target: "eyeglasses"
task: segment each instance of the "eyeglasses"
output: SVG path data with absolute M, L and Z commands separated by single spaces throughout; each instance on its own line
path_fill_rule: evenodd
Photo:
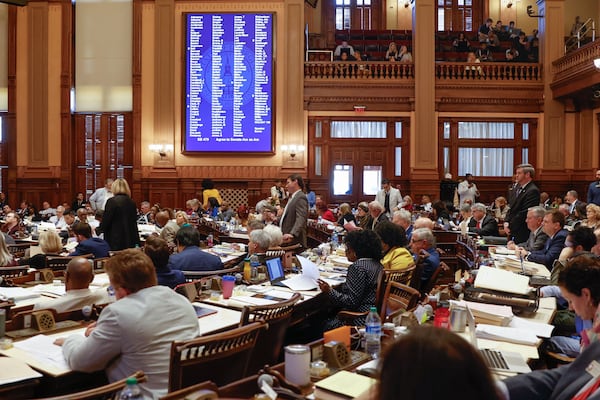
M 110 297 L 115 296 L 115 288 L 114 290 L 113 286 L 108 286 L 106 289 L 108 294 Z
M 416 240 L 411 238 L 410 243 L 416 243 L 424 241 L 426 239 L 420 239 Z

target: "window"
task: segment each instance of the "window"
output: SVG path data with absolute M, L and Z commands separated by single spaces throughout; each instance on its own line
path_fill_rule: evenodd
M 334 195 L 348 195 L 352 194 L 353 171 L 353 167 L 350 165 L 335 165 L 334 169 L 333 178 L 333 189 Z
M 351 27 L 350 22 L 351 24 L 350 15 L 351 10 L 350 5 L 350 0 L 336 0 L 335 16 L 336 20 L 336 29 L 341 30 L 350 29 Z
M 534 145 L 534 136 L 532 130 L 535 126 L 535 120 L 523 121 L 475 121 L 445 120 L 440 122 L 440 140 L 442 144 L 441 157 L 441 163 L 444 173 L 450 172 L 458 176 L 463 176 L 467 173 L 471 173 L 477 176 L 494 177 L 511 177 L 514 171 L 514 167 L 520 163 L 535 162 L 529 159 L 530 150 Z
M 387 127 L 386 122 L 380 121 L 332 121 L 331 126 L 331 138 L 345 138 L 354 139 L 381 138 L 383 139 L 387 137 L 386 131 Z
M 479 28 L 474 22 L 474 13 L 478 11 L 481 6 L 474 5 L 472 0 L 438 0 L 437 11 L 437 27 L 438 31 L 464 31 L 468 32 L 475 31 Z
M 376 195 L 380 188 L 382 179 L 382 166 L 365 166 L 363 169 L 363 195 Z
M 337 30 L 348 30 L 352 29 L 369 30 L 371 29 L 372 14 L 372 5 L 371 0 L 335 0 L 335 25 Z

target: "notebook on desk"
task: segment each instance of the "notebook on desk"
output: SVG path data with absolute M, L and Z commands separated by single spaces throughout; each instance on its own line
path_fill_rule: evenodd
M 531 372 L 530 368 L 520 353 L 501 350 L 501 351 L 489 349 L 479 349 L 477 342 L 475 319 L 471 310 L 467 306 L 467 319 L 472 345 L 477 349 L 478 349 L 487 366 L 493 371 L 517 373 L 526 373 Z
M 281 259 L 280 257 L 275 257 L 273 258 L 269 258 L 265 260 L 266 267 L 270 282 L 272 286 L 281 286 L 286 287 L 282 282 L 285 278 L 285 274 Z

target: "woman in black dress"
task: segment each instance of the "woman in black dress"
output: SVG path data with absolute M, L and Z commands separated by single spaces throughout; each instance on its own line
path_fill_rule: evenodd
M 139 234 L 137 226 L 137 210 L 135 202 L 131 198 L 131 192 L 128 184 L 125 179 L 119 178 L 114 181 L 111 187 L 111 190 L 114 196 L 107 200 L 102 221 L 100 225 L 100 229 L 104 234 L 104 238 L 109 244 L 111 250 L 119 250 L 136 247 L 140 244 Z

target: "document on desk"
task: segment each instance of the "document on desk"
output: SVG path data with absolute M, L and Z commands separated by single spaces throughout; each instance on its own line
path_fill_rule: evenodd
M 504 341 L 517 344 L 532 345 L 536 345 L 539 340 L 535 333 L 527 329 L 505 327 L 483 324 L 477 324 L 476 333 L 477 338 Z
M 317 289 L 317 281 L 320 277 L 320 274 L 317 265 L 308 259 L 304 257 L 297 255 L 296 257 L 300 263 L 302 267 L 302 274 L 293 277 L 288 279 L 283 280 L 280 282 L 293 290 L 301 291 L 304 290 L 310 290 Z
M 40 294 L 33 291 L 29 289 L 18 287 L 0 287 L 0 295 L 7 298 L 12 298 L 16 301 L 28 299 L 33 298 L 40 297 Z
M 37 361 L 43 364 L 50 366 L 59 373 L 69 372 L 71 370 L 63 356 L 62 347 L 54 344 L 55 339 L 45 335 L 40 334 L 27 339 L 20 341 L 14 343 L 14 347 L 24 352 Z
M 480 288 L 500 291 L 509 293 L 525 295 L 529 293 L 530 289 L 529 284 L 529 277 L 523 275 L 519 275 L 512 272 L 485 266 L 481 266 L 479 269 L 476 277 L 474 283 L 475 288 Z
M 0 371 L 2 371 L 0 375 L 0 385 L 8 384 L 41 377 L 44 376 L 30 367 L 24 362 L 11 357 L 0 357 Z
M 55 285 L 52 283 L 48 284 L 41 284 L 34 286 L 31 290 L 35 292 L 40 294 L 49 295 L 53 297 L 58 297 L 62 296 L 66 294 L 66 289 L 64 284 Z
M 547 278 L 550 278 L 551 273 L 545 265 L 529 261 L 523 261 L 521 265 L 521 259 L 513 255 L 512 256 L 508 256 L 502 259 L 498 260 L 496 264 L 499 268 L 519 273 L 523 272 L 525 274 L 529 276 L 539 276 Z
M 530 321 L 516 316 L 512 318 L 512 319 L 508 326 L 514 328 L 520 329 L 524 329 L 533 332 L 537 336 L 543 338 L 550 338 L 554 327 L 553 325 L 538 322 Z

